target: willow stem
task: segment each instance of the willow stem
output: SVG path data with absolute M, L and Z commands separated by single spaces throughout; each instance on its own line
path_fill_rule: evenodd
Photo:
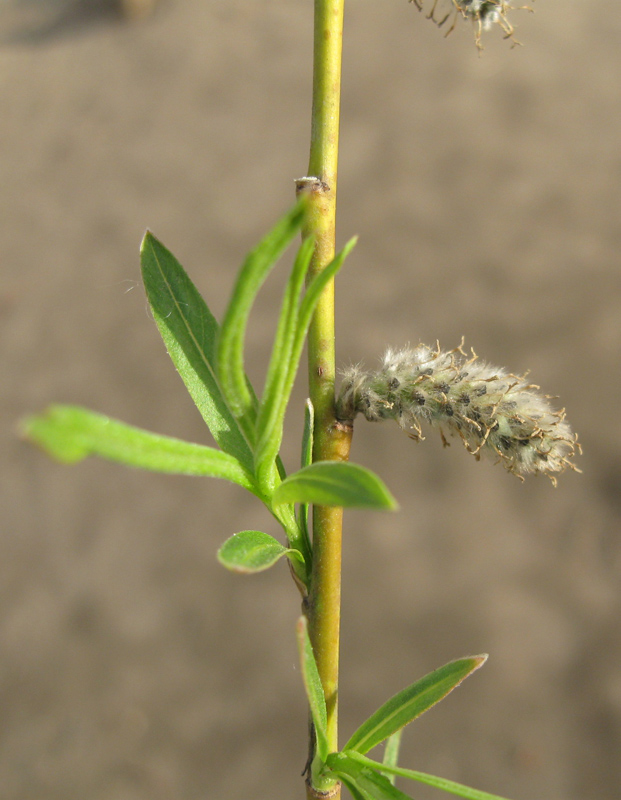
M 298 190 L 309 194 L 308 215 L 304 235 L 315 237 L 315 249 L 308 278 L 321 271 L 333 259 L 335 252 L 335 231 L 343 20 L 344 0 L 315 0 L 313 87 L 313 99 L 309 177 L 298 181 Z M 326 700 L 329 750 L 338 750 L 338 682 L 340 615 L 342 508 L 315 506 L 313 510 L 313 562 L 311 584 L 307 610 L 310 635 Z M 351 429 L 344 428 L 335 420 L 334 403 L 335 368 L 334 305 L 334 286 L 332 281 L 326 288 L 317 306 L 308 336 L 309 390 L 315 413 L 313 460 L 348 460 Z M 333 778 L 321 776 L 316 758 L 311 767 L 306 797 L 314 799 L 321 797 L 340 798 L 340 788 Z

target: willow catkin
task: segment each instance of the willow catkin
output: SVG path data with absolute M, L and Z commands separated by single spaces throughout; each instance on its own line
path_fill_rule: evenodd
M 508 12 L 516 9 L 511 0 L 411 0 L 421 12 L 426 9 L 428 18 L 433 20 L 440 28 L 450 19 L 450 23 L 446 36 L 455 28 L 459 16 L 473 23 L 475 31 L 475 38 L 477 46 L 481 48 L 480 40 L 482 32 L 488 30 L 496 23 L 503 31 L 506 38 L 513 39 L 514 28 L 508 18 Z M 517 6 L 522 10 L 533 10 L 526 6 Z
M 474 353 L 469 357 L 459 348 L 445 353 L 438 347 L 434 350 L 422 344 L 415 348 L 389 349 L 384 355 L 380 369 L 372 373 L 354 365 L 344 371 L 337 402 L 337 416 L 343 420 L 352 420 L 360 412 L 370 421 L 393 419 L 416 441 L 423 439 L 422 422 L 439 428 L 445 442 L 444 434 L 460 437 L 468 451 L 477 457 L 486 452 L 497 457 L 509 471 L 521 477 L 530 473 L 546 473 L 555 484 L 553 473 L 563 472 L 568 467 L 578 471 L 571 459 L 580 448 L 566 420 L 564 410 L 554 410 L 549 402 L 550 398 L 539 393 L 539 387 L 526 381 L 525 376 L 519 377 L 481 361 Z

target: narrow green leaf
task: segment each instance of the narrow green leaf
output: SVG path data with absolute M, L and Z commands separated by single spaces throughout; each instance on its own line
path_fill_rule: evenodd
M 332 768 L 331 760 L 334 755 L 340 755 L 357 762 L 362 769 L 368 768 L 379 773 L 387 772 L 434 787 L 443 791 L 471 800 L 507 800 L 507 798 L 468 787 L 450 780 L 417 771 L 396 767 L 388 767 L 365 756 L 353 751 L 344 750 L 342 753 L 329 755 L 327 764 Z M 333 770 L 338 773 L 338 769 Z
M 272 566 L 283 556 L 287 556 L 293 560 L 304 561 L 299 551 L 286 548 L 272 536 L 263 532 L 254 530 L 246 530 L 235 534 L 223 543 L 216 555 L 221 564 L 232 571 L 243 573 L 253 573 L 265 570 Z
M 312 462 L 312 456 L 314 432 L 314 408 L 310 398 L 307 398 L 305 405 L 304 421 L 301 454 L 301 468 L 309 467 Z M 310 555 L 309 561 L 312 561 L 312 546 L 310 541 L 309 528 L 309 505 L 303 502 L 299 507 L 299 519 L 301 532 L 307 551 Z
M 252 305 L 261 286 L 272 268 L 284 250 L 301 229 L 305 214 L 305 202 L 298 202 L 276 225 L 260 243 L 247 257 L 240 272 L 228 307 L 222 323 L 218 346 L 218 373 L 223 390 L 237 418 L 250 418 L 253 406 L 253 399 L 248 387 L 244 369 L 244 341 L 247 323 Z
M 253 467 L 253 455 L 248 436 L 241 428 L 225 398 L 216 376 L 216 342 L 219 326 L 201 296 L 175 257 L 148 231 L 141 246 L 141 262 L 143 279 L 147 295 L 155 320 L 170 356 L 215 440 L 224 451 L 234 456 L 250 471 Z
M 355 784 L 348 779 L 342 776 L 341 780 L 348 790 L 352 796 L 353 800 L 369 800 L 369 796 L 362 793 Z
M 271 357 L 257 421 L 255 460 L 255 470 L 260 480 L 266 464 L 272 463 L 280 448 L 285 411 L 288 399 L 283 390 L 292 359 L 292 349 L 298 324 L 298 308 L 305 277 L 313 254 L 314 242 L 313 238 L 306 238 L 299 249 L 285 291 Z
M 287 477 L 276 489 L 273 496 L 274 505 L 282 503 L 304 503 L 328 506 L 356 507 L 383 510 L 392 510 L 398 507 L 396 501 L 380 478 L 368 469 L 350 462 L 320 461 L 312 464 Z
M 402 729 L 400 729 L 387 738 L 385 747 L 384 756 L 382 762 L 388 768 L 397 767 L 402 734 Z M 394 786 L 395 780 L 395 775 L 387 775 L 389 780 Z
M 299 311 L 295 318 L 295 328 L 291 331 L 292 338 L 288 345 L 288 351 L 279 364 L 279 382 L 270 398 L 270 404 L 267 409 L 269 413 L 269 423 L 266 427 L 265 433 L 261 432 L 264 437 L 265 445 L 260 464 L 270 463 L 280 447 L 285 414 L 297 372 L 311 319 L 322 292 L 329 281 L 333 279 L 356 242 L 355 238 L 349 241 L 341 252 L 318 274 L 312 279 L 300 304 Z M 303 244 L 301 253 L 307 245 L 308 239 Z M 307 269 L 306 255 L 304 251 L 303 256 Z M 312 253 L 309 249 L 308 254 L 309 260 Z M 257 461 L 259 456 L 257 451 Z
M 283 407 L 282 416 L 292 390 L 309 326 L 314 312 L 321 295 L 327 284 L 336 276 L 347 256 L 356 244 L 357 237 L 353 237 L 335 257 L 321 272 L 314 276 L 308 287 L 300 305 L 296 331 L 292 349 L 286 381 L 283 388 Z
M 300 309 L 296 337 L 288 379 L 288 383 L 292 386 L 308 329 L 315 309 L 322 293 L 328 283 L 333 280 L 357 241 L 357 237 L 352 237 L 330 263 L 320 272 L 314 276 L 308 287 L 301 304 Z
M 384 776 L 375 771 L 375 766 L 370 767 L 353 758 L 351 753 L 346 751 L 335 753 L 330 753 L 327 759 L 327 765 L 351 790 L 352 786 L 365 800 L 411 800 L 410 796 L 405 794 L 399 790 Z M 375 765 L 375 761 L 370 764 Z
M 430 673 L 393 696 L 359 727 L 346 744 L 344 749 L 361 753 L 365 753 L 408 724 L 441 700 L 473 672 L 485 663 L 488 655 L 482 655 L 456 660 Z
M 285 504 L 275 507 L 271 507 L 271 498 L 264 503 L 284 530 L 290 550 L 289 558 L 299 586 L 304 585 L 308 591 L 310 585 L 311 563 L 312 554 L 307 548 L 298 523 L 293 505 Z M 299 552 L 301 558 L 296 557 Z
M 329 748 L 327 734 L 327 713 L 324 693 L 308 632 L 308 625 L 306 617 L 302 616 L 298 621 L 296 627 L 296 632 L 301 663 L 303 678 L 315 731 L 317 744 L 317 753 L 324 764 L 328 756 Z
M 372 772 L 364 772 L 357 780 L 359 787 L 375 800 L 412 800 L 411 796 L 399 790 L 383 775 Z
M 312 458 L 314 431 L 314 409 L 311 399 L 307 398 L 305 405 L 304 421 L 301 451 L 301 469 L 310 466 L 312 462 Z
M 155 434 L 120 422 L 77 406 L 53 405 L 42 414 L 25 420 L 23 427 L 24 434 L 43 448 L 53 457 L 65 463 L 75 463 L 92 454 L 133 467 L 168 473 L 213 477 L 229 480 L 256 494 L 257 489 L 252 477 L 233 456 L 213 448 L 187 442 L 174 438 Z

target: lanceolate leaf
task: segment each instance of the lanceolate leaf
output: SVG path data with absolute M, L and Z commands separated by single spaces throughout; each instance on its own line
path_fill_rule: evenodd
M 381 479 L 371 471 L 357 464 L 347 462 L 319 461 L 292 474 L 281 483 L 274 493 L 273 500 L 274 505 L 282 503 L 303 503 L 327 506 L 357 507 L 391 511 L 397 507 L 397 503 Z
M 343 749 L 365 753 L 411 722 L 442 699 L 486 661 L 487 655 L 459 659 L 432 672 L 395 695 L 382 706 L 358 728 Z
M 266 277 L 284 250 L 301 229 L 305 213 L 305 202 L 298 202 L 290 212 L 282 218 L 272 230 L 248 256 L 241 270 L 221 327 L 218 348 L 218 372 L 224 392 L 237 418 L 246 420 L 252 417 L 253 398 L 247 384 L 244 369 L 244 341 L 247 323 L 251 308 L 257 294 Z
M 402 732 L 402 728 L 391 735 L 386 741 L 383 760 L 382 763 L 388 767 L 396 767 L 398 763 L 399 752 L 400 748 Z M 389 781 L 393 784 L 395 783 L 395 775 L 390 775 L 388 777 Z
M 327 713 L 323 688 L 314 656 L 311 642 L 309 637 L 306 617 L 302 616 L 298 621 L 296 628 L 303 678 L 315 731 L 317 744 L 317 752 L 321 760 L 325 763 L 329 749 L 327 735 Z
M 341 769 L 348 769 L 355 772 L 350 762 L 357 764 L 362 770 L 364 774 L 369 775 L 369 770 L 378 773 L 384 773 L 389 772 L 395 775 L 422 783 L 469 800 L 507 800 L 506 798 L 475 789 L 443 778 L 412 770 L 396 767 L 389 767 L 353 751 L 344 750 L 340 753 L 331 754 L 328 758 L 328 764 L 338 775 Z M 395 800 L 407 796 L 400 794 L 395 796 Z M 382 775 L 377 777 L 386 778 Z
M 361 763 L 358 759 L 354 759 L 348 751 L 334 753 L 328 756 L 327 763 L 330 769 L 351 789 L 366 800 L 411 800 L 410 796 L 405 794 L 399 790 L 384 776 L 375 771 L 375 762 L 371 762 L 373 768 Z
M 260 426 L 257 436 L 258 442 L 256 462 L 260 469 L 263 461 L 268 464 L 272 462 L 280 447 L 285 414 L 297 372 L 309 325 L 322 292 L 328 282 L 333 279 L 356 242 L 355 238 L 349 241 L 342 250 L 310 283 L 290 327 L 287 349 L 283 351 L 280 361 L 273 369 L 278 375 L 278 379 L 271 392 L 264 397 L 260 415 Z M 302 258 L 307 270 L 312 253 L 310 249 L 310 239 L 302 244 L 298 261 Z M 292 276 L 296 274 L 297 261 Z
M 345 776 L 341 776 L 341 782 L 345 785 L 352 796 L 353 800 L 369 800 L 369 794 L 363 794 L 354 783 L 348 780 Z
M 103 415 L 76 406 L 54 405 L 42 414 L 27 419 L 24 424 L 24 434 L 42 447 L 53 457 L 65 463 L 75 463 L 91 455 L 95 455 L 133 467 L 169 473 L 222 478 L 238 484 L 256 494 L 257 490 L 253 478 L 233 456 L 213 448 L 187 442 L 174 438 L 155 434 L 120 422 Z
M 411 796 L 397 789 L 385 776 L 372 772 L 364 772 L 356 778 L 356 785 L 371 798 L 374 800 L 412 800 Z
M 266 463 L 271 464 L 279 450 L 282 438 L 282 429 L 284 416 L 283 403 L 286 409 L 288 396 L 284 397 L 283 387 L 286 381 L 292 358 L 292 349 L 297 327 L 300 296 L 313 252 L 314 242 L 312 238 L 307 238 L 300 247 L 285 291 L 276 334 L 257 421 L 255 465 L 257 475 L 261 476 Z
M 354 236 L 326 267 L 320 272 L 314 276 L 308 287 L 301 304 L 296 339 L 293 350 L 293 356 L 288 378 L 289 382 L 293 383 L 308 328 L 320 297 L 327 284 L 334 278 L 358 240 Z
M 305 402 L 304 425 L 302 438 L 301 455 L 301 469 L 311 465 L 312 461 L 314 422 L 314 407 L 309 397 Z
M 314 408 L 310 398 L 307 398 L 305 405 L 304 422 L 301 453 L 301 468 L 305 468 L 312 463 L 312 459 L 314 423 Z M 312 553 L 312 547 L 309 534 L 309 505 L 303 502 L 299 507 L 299 522 L 302 535 L 308 554 Z
M 226 541 L 219 550 L 217 556 L 221 564 L 232 571 L 243 573 L 253 573 L 265 570 L 272 566 L 283 556 L 302 562 L 303 558 L 299 551 L 286 548 L 271 535 L 255 530 L 246 530 L 235 534 Z
M 216 376 L 216 344 L 218 325 L 201 296 L 175 257 L 148 231 L 141 246 L 141 260 L 143 280 L 153 314 L 167 349 L 190 394 L 219 446 L 228 453 L 234 456 L 250 471 L 253 466 L 253 457 L 247 434 L 242 431 L 223 394 Z

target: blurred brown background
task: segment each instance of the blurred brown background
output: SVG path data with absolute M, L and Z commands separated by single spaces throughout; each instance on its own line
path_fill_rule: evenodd
M 229 574 L 215 562 L 216 547 L 233 532 L 254 526 L 279 534 L 257 501 L 225 483 L 139 473 L 96 460 L 71 468 L 57 466 L 15 436 L 17 419 L 54 401 L 80 403 L 156 431 L 209 444 L 209 436 L 164 351 L 139 282 L 138 246 L 147 225 L 175 252 L 220 317 L 242 256 L 293 200 L 293 182 L 307 171 L 312 11 L 310 0 L 164 0 L 150 19 L 130 25 L 93 0 L 17 34 L 6 27 L 0 57 L 2 460 L 3 535 L 0 539 L 0 797 L 7 800 L 231 800 L 302 797 L 306 712 L 292 634 L 300 603 L 284 565 L 250 579 Z M 621 794 L 621 597 L 619 356 L 621 347 L 621 81 L 621 8 L 615 0 L 540 0 L 534 14 L 513 14 L 523 47 L 512 49 L 493 32 L 479 58 L 467 25 L 446 39 L 405 0 L 357 0 L 347 8 L 339 208 L 339 237 L 361 236 L 338 282 L 338 360 L 374 364 L 385 346 L 423 341 L 453 347 L 461 337 L 488 361 L 530 374 L 549 393 L 558 394 L 584 446 L 583 475 L 564 474 L 556 491 L 543 477 L 522 484 L 490 462 L 476 464 L 457 443 L 445 452 L 435 434 L 416 446 L 393 425 L 356 424 L 353 458 L 382 474 L 402 505 L 395 515 L 349 513 L 346 519 L 341 699 L 343 740 L 379 704 L 407 683 L 456 656 L 489 651 L 487 667 L 406 732 L 402 763 L 521 800 L 617 800 Z M 250 375 L 261 382 L 285 267 L 269 279 L 254 314 L 248 348 Z M 284 460 L 295 468 L 305 382 L 302 375 L 290 414 Z M 440 795 L 409 785 L 418 800 Z

